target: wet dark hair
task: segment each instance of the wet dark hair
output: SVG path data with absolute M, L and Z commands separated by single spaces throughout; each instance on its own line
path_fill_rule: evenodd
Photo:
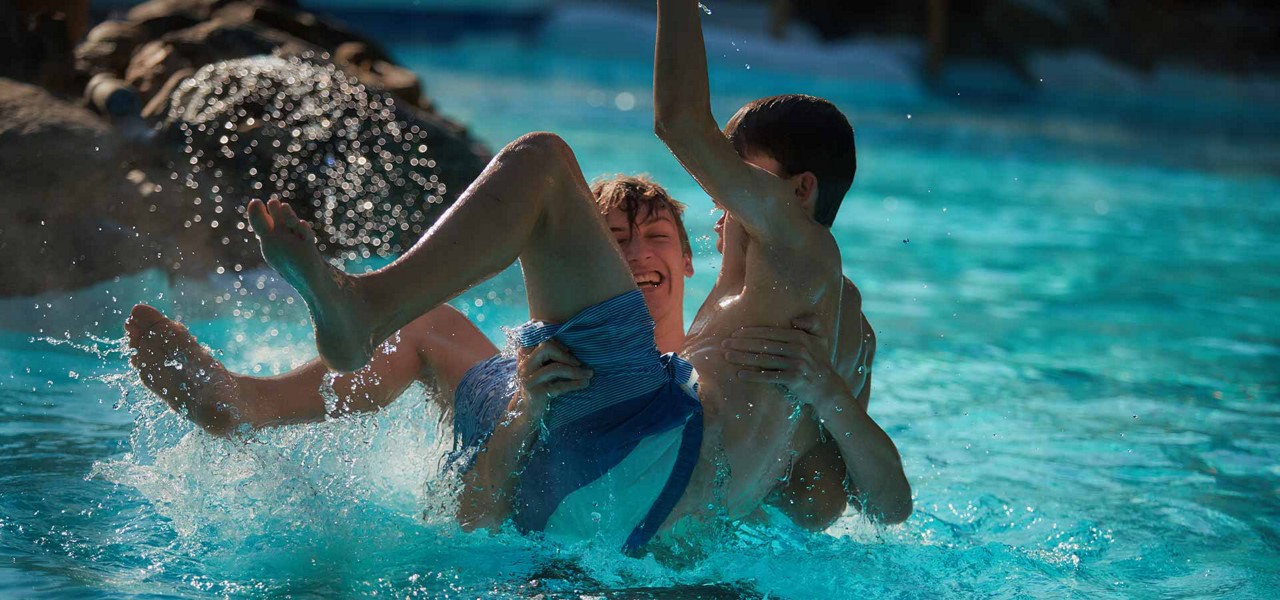
M 814 217 L 822 225 L 830 227 L 854 178 L 856 170 L 856 154 L 853 128 L 838 108 L 828 101 L 813 96 L 789 94 L 755 100 L 742 107 L 726 125 L 724 133 L 740 156 L 746 158 L 760 153 L 776 160 L 784 170 L 783 176 L 790 177 L 803 172 L 812 172 L 818 180 L 818 193 L 814 208 Z
M 616 210 L 622 210 L 626 217 L 628 226 L 633 229 L 637 226 L 637 221 L 664 208 L 668 210 L 676 226 L 683 252 L 687 256 L 692 256 L 691 246 L 682 216 L 686 208 L 684 204 L 671 197 L 666 190 L 644 175 L 633 176 L 619 174 L 598 179 L 591 184 L 591 190 L 596 199 L 601 215 Z

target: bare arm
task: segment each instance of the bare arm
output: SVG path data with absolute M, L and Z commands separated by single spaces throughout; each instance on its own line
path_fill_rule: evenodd
M 478 528 L 498 529 L 511 513 L 514 495 L 528 450 L 536 439 L 550 399 L 567 392 L 587 388 L 592 373 L 556 341 L 550 340 L 520 354 L 517 372 L 521 390 L 511 400 L 507 408 L 508 418 L 499 423 L 472 467 L 463 477 L 463 486 L 459 501 L 457 517 L 463 528 L 469 531 Z
M 851 390 L 850 383 L 839 375 L 821 352 L 821 337 L 802 329 L 768 328 L 744 328 L 724 342 L 727 360 L 744 368 L 737 374 L 742 380 L 785 385 L 802 402 L 812 406 L 814 415 L 830 434 L 864 513 L 886 523 L 900 523 L 912 513 L 911 491 L 902 468 L 900 456 L 891 439 L 866 412 L 870 386 L 870 374 L 852 383 L 859 386 L 857 395 Z M 795 494 L 829 491 L 821 487 L 810 489 L 811 482 L 791 481 L 785 491 Z M 811 464 L 803 461 L 811 457 L 807 453 L 797 465 L 831 466 L 831 462 L 816 456 Z M 801 518 L 791 517 L 803 526 L 802 519 L 815 520 L 813 515 L 800 514 Z M 812 452 L 830 452 L 831 448 L 820 445 Z M 868 348 L 863 367 L 869 363 L 873 349 Z M 805 470 L 793 469 L 793 474 L 812 476 Z
M 654 75 L 655 132 L 705 191 L 739 221 L 750 235 L 758 239 L 783 240 L 798 239 L 797 230 L 810 220 L 797 203 L 786 200 L 795 195 L 794 188 L 782 179 L 744 162 L 717 126 L 710 108 L 707 63 L 697 0 L 658 0 L 658 20 Z
M 421 340 L 407 333 L 397 332 L 388 343 L 378 346 L 369 364 L 354 373 L 331 373 L 321 360 L 316 359 L 283 375 L 268 378 L 238 377 L 236 385 L 240 397 L 248 405 L 245 414 L 247 424 L 256 429 L 266 427 L 322 421 L 326 418 L 356 413 L 375 412 L 387 406 L 401 395 L 411 384 L 421 379 L 425 365 L 420 353 Z M 331 393 L 337 399 L 333 406 L 326 406 L 325 395 Z
M 791 468 L 790 476 L 769 502 L 796 524 L 810 531 L 823 531 L 832 525 L 844 512 L 848 504 L 844 482 L 846 469 L 838 447 L 833 440 L 828 439 L 798 458 Z
M 526 401 L 522 399 L 523 394 L 517 393 L 508 406 L 508 418 L 500 422 L 473 466 L 463 477 L 463 486 L 458 506 L 457 519 L 465 530 L 470 531 L 480 527 L 497 530 L 511 512 L 514 493 L 526 448 L 530 447 L 538 435 L 538 425 L 545 413 L 547 403 L 545 398 Z
M 842 380 L 835 380 L 827 396 L 828 401 L 814 403 L 815 415 L 832 436 L 842 455 L 855 496 L 863 513 L 879 521 L 890 524 L 901 523 L 909 517 L 913 509 L 911 490 L 902 467 L 900 455 L 891 439 L 859 404 Z

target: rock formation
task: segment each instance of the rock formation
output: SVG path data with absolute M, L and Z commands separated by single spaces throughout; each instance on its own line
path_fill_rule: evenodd
M 0 188 L 6 191 L 0 207 L 0 247 L 27 260 L 0 262 L 0 296 L 74 288 L 154 266 L 176 274 L 202 275 L 220 267 L 239 270 L 261 261 L 243 222 L 242 209 L 250 198 L 278 196 L 315 220 L 325 253 L 346 259 L 393 253 L 412 241 L 485 166 L 490 155 L 460 125 L 436 113 L 414 73 L 396 64 L 378 43 L 303 10 L 293 0 L 153 0 L 132 8 L 124 20 L 99 23 L 71 53 L 36 49 L 28 58 L 40 64 L 6 66 L 0 80 Z M 0 27 L 33 37 L 33 23 L 60 23 L 47 15 L 16 17 L 0 9 Z M 61 87 L 49 85 L 49 60 L 59 57 L 74 69 Z M 57 92 L 85 90 L 78 101 Z
M 1143 72 L 1160 63 L 1182 64 L 1207 70 L 1240 73 L 1276 73 L 1280 68 L 1280 4 L 1267 0 L 1235 0 L 1220 2 L 1198 2 L 1191 0 L 1133 0 L 1110 2 L 1103 0 L 930 0 L 894 3 L 868 0 L 773 0 L 789 8 L 784 13 L 811 26 L 825 41 L 863 34 L 916 36 L 928 38 L 935 54 L 949 58 L 974 58 L 1000 61 L 1020 71 L 1029 54 L 1042 51 L 1090 50 Z

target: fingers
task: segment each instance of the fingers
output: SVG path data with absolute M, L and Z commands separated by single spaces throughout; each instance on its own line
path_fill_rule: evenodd
M 819 335 L 819 330 L 820 326 L 819 321 L 816 315 L 808 314 L 792 320 L 792 326 L 796 329 L 812 335 Z
M 527 395 L 536 398 L 552 398 L 573 391 L 584 389 L 589 386 L 593 371 L 587 368 L 577 367 L 562 363 L 553 363 L 526 374 L 521 374 L 521 383 Z
M 781 371 L 739 370 L 737 374 L 739 380 L 747 382 L 760 383 L 768 383 L 785 384 L 790 381 L 786 373 Z
M 575 367 L 561 363 L 553 363 L 553 365 L 542 367 L 530 373 L 526 380 L 529 385 L 540 385 L 552 383 L 552 381 L 589 381 L 595 373 L 588 368 Z
M 799 371 L 801 364 L 798 360 L 780 357 L 772 355 L 747 352 L 730 351 L 725 353 L 726 360 L 732 364 L 762 369 Z
M 545 394 L 550 398 L 558 397 L 570 392 L 586 389 L 590 384 L 589 380 L 567 380 L 550 383 L 546 387 Z
M 722 343 L 722 348 L 743 352 L 767 354 L 785 357 L 800 357 L 806 348 L 800 343 L 771 341 L 760 339 L 738 338 L 727 338 Z
M 745 327 L 739 329 L 731 335 L 735 338 L 755 338 L 782 342 L 797 343 L 802 343 L 811 336 L 808 332 L 790 328 L 756 327 Z
M 562 363 L 576 367 L 581 367 L 582 363 L 575 357 L 561 344 L 553 338 L 536 346 L 526 359 L 534 368 L 553 363 Z

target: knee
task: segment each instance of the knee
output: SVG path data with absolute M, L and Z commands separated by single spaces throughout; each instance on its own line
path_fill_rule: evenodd
M 512 155 L 539 161 L 549 164 L 565 164 L 574 157 L 572 151 L 567 143 L 559 135 L 549 132 L 532 132 L 524 135 L 514 141 L 503 150 L 503 154 Z
M 566 152 L 570 151 L 567 143 L 558 135 L 551 132 L 542 131 L 527 133 L 516 140 L 510 145 L 525 149 L 545 152 L 556 153 Z
M 435 308 L 414 320 L 402 330 L 410 343 L 425 352 L 443 351 L 452 352 L 490 354 L 498 352 L 488 339 L 469 318 L 450 305 L 446 304 Z
M 402 333 L 420 345 L 428 345 L 433 341 L 450 338 L 468 327 L 474 327 L 466 316 L 448 304 L 444 304 L 433 309 L 415 319 L 402 329 Z

